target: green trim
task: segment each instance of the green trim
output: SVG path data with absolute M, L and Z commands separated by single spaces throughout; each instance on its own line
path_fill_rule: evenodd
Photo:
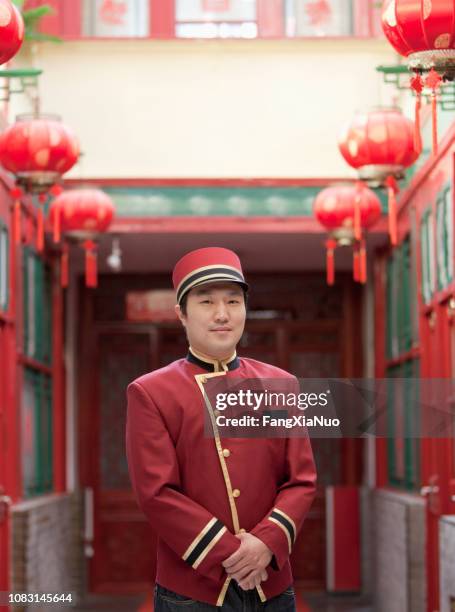
M 425 305 L 431 301 L 435 289 L 434 266 L 434 249 L 433 226 L 433 217 L 431 205 L 423 212 L 420 229 L 421 253 L 422 277 L 422 295 Z
M 50 270 L 36 253 L 29 247 L 23 247 L 23 297 L 24 331 L 23 339 L 24 353 L 28 356 L 46 365 L 50 365 L 51 361 L 52 331 L 52 288 L 50 274 Z
M 116 188 L 107 186 L 103 188 L 114 201 L 117 217 L 190 217 L 199 216 L 248 217 L 312 217 L 314 199 L 324 187 L 196 187 Z M 381 201 L 383 214 L 387 213 L 387 199 L 384 190 L 375 190 Z
M 437 256 L 437 277 L 438 289 L 444 289 L 453 279 L 453 205 L 451 199 L 451 184 L 449 181 L 443 188 L 437 196 L 436 206 L 437 240 L 436 250 Z
M 20 78 L 35 77 L 39 76 L 43 73 L 43 69 L 34 69 L 29 68 L 25 69 L 0 70 L 0 78 Z
M 28 476 L 28 481 L 24 482 L 24 488 L 27 498 L 53 491 L 53 437 L 52 414 L 52 379 L 48 375 L 26 367 L 24 373 L 26 384 L 32 391 L 33 399 L 33 418 L 34 428 L 33 435 L 34 445 L 33 460 L 31 472 Z
M 420 429 L 420 414 L 413 415 L 413 410 L 418 410 L 419 404 L 419 361 L 415 358 L 395 367 L 388 368 L 386 375 L 388 379 L 387 388 L 387 426 L 388 430 L 387 447 L 387 457 L 388 481 L 390 485 L 409 490 L 414 490 L 418 487 L 420 480 L 420 432 L 414 430 L 415 425 Z M 401 451 L 403 455 L 397 456 L 396 433 L 396 421 L 401 415 L 400 428 L 403 434 L 401 438 L 403 442 Z M 392 383 L 394 378 L 398 378 L 402 381 L 400 387 L 402 392 L 398 398 L 394 392 L 399 387 L 394 387 Z M 403 465 L 403 474 L 398 474 L 398 464 Z M 402 405 L 397 405 L 399 400 Z

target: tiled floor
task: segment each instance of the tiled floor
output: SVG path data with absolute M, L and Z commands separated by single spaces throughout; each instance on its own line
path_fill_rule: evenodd
M 356 596 L 343 596 L 345 595 L 330 596 L 324 593 L 322 594 L 313 594 L 305 593 L 305 600 L 309 608 L 313 612 L 374 612 L 374 607 L 368 599 Z

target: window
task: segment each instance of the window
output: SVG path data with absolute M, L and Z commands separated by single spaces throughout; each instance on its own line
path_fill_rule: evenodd
M 388 478 L 389 484 L 410 489 L 415 489 L 419 486 L 420 478 L 420 449 L 419 424 L 420 420 L 419 401 L 419 361 L 415 359 L 406 361 L 402 364 L 387 369 L 388 386 L 387 399 L 388 449 Z
M 51 283 L 50 270 L 30 248 L 24 248 L 23 256 L 24 316 L 24 355 L 36 360 L 45 365 L 49 365 L 51 361 L 51 323 L 52 319 L 51 308 Z
M 443 290 L 453 278 L 453 208 L 451 187 L 449 183 L 438 196 L 437 200 L 436 209 L 437 239 L 437 252 L 438 288 Z
M 24 297 L 23 318 L 23 348 L 24 356 L 34 361 L 25 365 L 23 371 L 21 418 L 21 435 L 22 447 L 21 451 L 24 489 L 25 495 L 30 496 L 52 491 L 53 485 L 52 462 L 52 398 L 51 353 L 52 291 L 50 269 L 31 248 L 23 247 L 23 293 Z
M 176 0 L 176 36 L 184 38 L 256 38 L 258 31 L 256 19 L 256 0 Z
M 422 278 L 422 293 L 423 301 L 427 304 L 430 302 L 435 289 L 434 256 L 433 216 L 431 211 L 429 208 L 423 215 L 421 222 L 420 234 L 421 252 Z
M 6 311 L 8 307 L 9 273 L 8 275 L 9 261 L 8 253 L 9 251 L 9 239 L 7 227 L 0 221 L 0 310 Z
M 70 38 L 93 37 L 123 38 L 148 37 L 162 39 L 185 38 L 220 39 L 290 38 L 299 37 L 321 38 L 326 37 L 382 37 L 380 21 L 380 7 L 368 0 L 59 0 L 59 14 L 46 24 L 48 33 Z
M 82 25 L 83 35 L 89 37 L 145 37 L 149 36 L 149 0 L 83 0 Z
M 353 35 L 353 19 L 352 2 L 349 0 L 286 0 L 285 5 L 285 12 L 286 36 L 291 37 L 304 37 L 347 36 Z
M 52 413 L 51 376 L 27 367 L 24 371 L 24 377 L 22 389 L 21 434 L 21 450 L 24 492 L 27 497 L 51 491 L 53 486 L 52 477 Z

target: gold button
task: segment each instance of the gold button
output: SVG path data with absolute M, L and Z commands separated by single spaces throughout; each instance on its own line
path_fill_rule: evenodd
M 244 533 L 247 531 L 243 528 L 242 527 L 239 531 L 239 533 Z
M 229 457 L 230 455 L 231 454 L 229 449 L 225 448 L 222 452 L 223 452 L 223 456 L 225 457 Z
M 216 408 L 214 411 L 214 415 L 217 417 L 222 413 L 218 410 Z
M 200 379 L 201 383 L 203 384 L 207 382 L 207 378 L 204 376 L 203 375 Z
M 236 498 L 240 496 L 240 490 L 238 489 L 234 489 L 233 492 L 233 497 Z

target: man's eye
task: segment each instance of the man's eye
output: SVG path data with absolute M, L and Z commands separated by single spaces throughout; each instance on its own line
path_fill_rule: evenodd
M 210 300 L 208 299 L 204 299 L 206 300 L 202 300 L 201 303 L 210 303 Z
M 236 299 L 232 299 L 231 298 L 230 303 L 236 303 L 236 304 L 240 303 L 240 301 Z

